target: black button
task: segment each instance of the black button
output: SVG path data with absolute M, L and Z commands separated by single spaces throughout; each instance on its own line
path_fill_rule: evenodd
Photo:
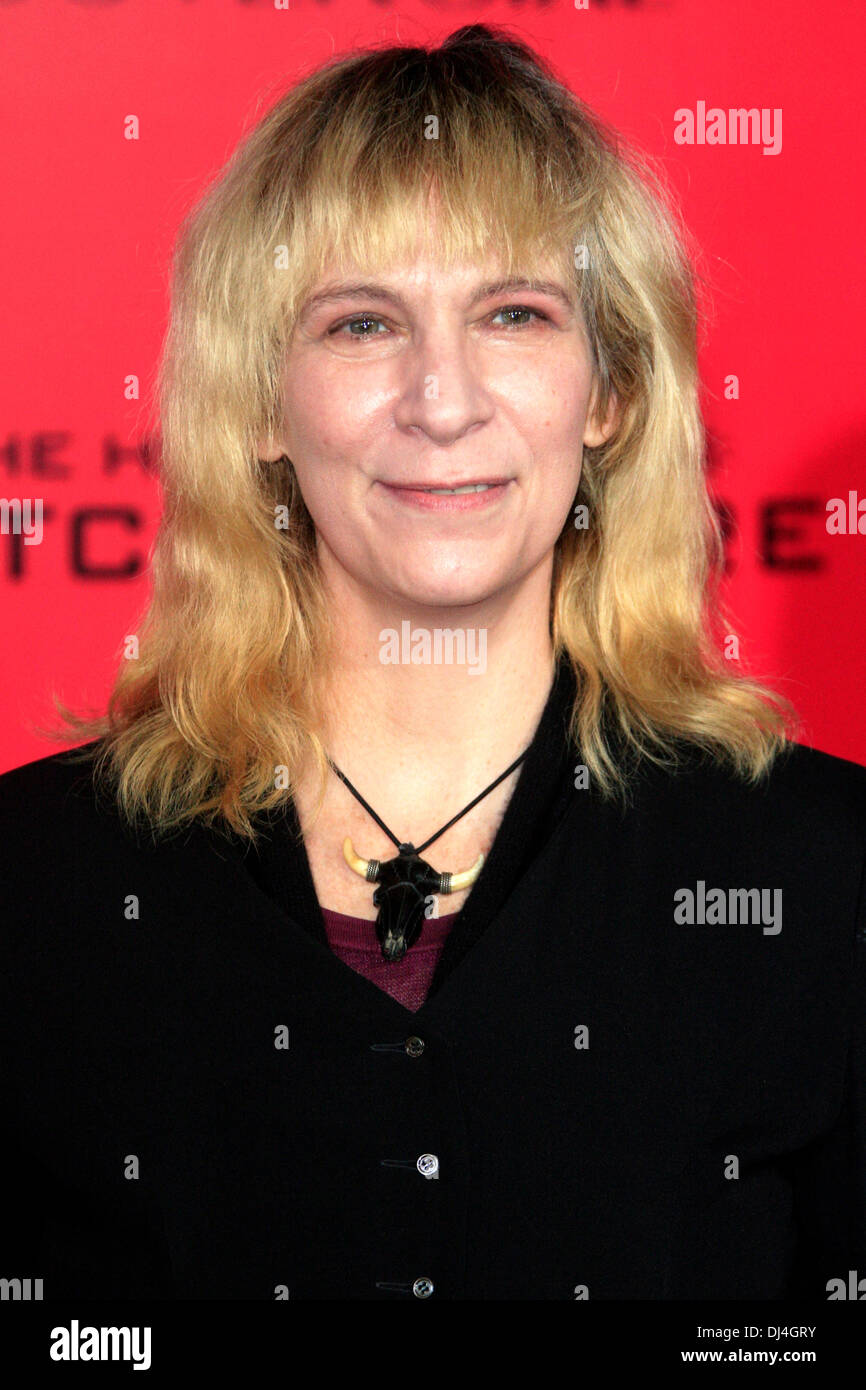
M 408 1055 L 414 1057 L 420 1056 L 424 1050 L 425 1044 L 422 1038 L 413 1035 L 406 1039 L 405 1046 L 405 1050 Z
M 419 1298 L 428 1298 L 433 1294 L 434 1288 L 433 1281 L 428 1277 L 420 1277 L 415 1280 L 412 1287 L 412 1291 L 415 1296 Z

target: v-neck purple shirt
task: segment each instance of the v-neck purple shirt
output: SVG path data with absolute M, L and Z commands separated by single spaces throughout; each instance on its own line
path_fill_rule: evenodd
M 388 961 L 382 955 L 373 921 L 322 908 L 322 912 L 330 946 L 339 959 L 393 997 L 409 1011 L 417 1011 L 425 1001 L 437 962 L 457 912 L 425 919 L 420 937 L 407 951 L 399 961 Z

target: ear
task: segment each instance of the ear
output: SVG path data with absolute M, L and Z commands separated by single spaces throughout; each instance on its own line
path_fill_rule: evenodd
M 257 441 L 257 457 L 263 462 L 273 463 L 285 455 L 287 451 L 283 442 L 278 439 L 268 436 Z
M 613 433 L 619 422 L 619 402 L 614 391 L 611 391 L 606 414 L 604 421 L 597 421 L 596 416 L 596 405 L 598 382 L 596 377 L 593 383 L 588 414 L 586 418 L 583 442 L 587 447 L 597 447 L 604 443 Z

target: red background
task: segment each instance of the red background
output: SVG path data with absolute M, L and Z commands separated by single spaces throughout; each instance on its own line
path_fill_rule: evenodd
M 749 668 L 790 696 L 804 719 L 802 741 L 866 764 L 863 700 L 866 626 L 860 595 L 865 536 L 826 533 L 826 503 L 831 497 L 866 496 L 862 386 L 864 211 L 862 76 L 866 15 L 862 0 L 589 0 L 588 12 L 565 0 L 542 3 L 375 3 L 371 0 L 292 0 L 288 12 L 258 0 L 0 0 L 4 79 L 0 87 L 4 368 L 0 385 L 0 495 L 44 500 L 44 540 L 37 547 L 0 534 L 3 669 L 0 771 L 57 749 L 27 729 L 49 717 L 51 687 L 72 703 L 102 709 L 126 633 L 134 631 L 147 594 L 149 553 L 160 508 L 156 485 L 142 458 L 146 409 L 166 320 L 169 256 L 179 220 L 199 189 L 265 107 L 309 68 L 354 44 L 438 42 L 455 27 L 477 20 L 508 24 L 549 60 L 579 96 L 664 163 L 714 285 L 713 316 L 701 354 L 714 492 L 735 514 L 726 591 Z M 676 145 L 674 112 L 703 100 L 708 106 L 783 109 L 782 153 L 764 156 L 760 145 Z M 791 501 L 805 510 L 781 518 L 797 535 L 765 544 L 766 506 Z M 95 508 L 109 510 L 83 531 L 83 571 L 74 566 L 75 516 Z M 140 377 L 141 401 L 125 400 L 124 379 Z M 724 378 L 739 376 L 740 400 L 724 399 Z M 128 114 L 140 119 L 140 140 L 123 139 Z M 119 571 L 112 578 L 91 573 L 104 565 Z

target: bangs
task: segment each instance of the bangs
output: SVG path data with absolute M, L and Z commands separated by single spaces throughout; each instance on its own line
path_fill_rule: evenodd
M 580 228 L 589 223 L 595 183 L 579 165 L 586 160 L 565 121 L 556 121 L 547 105 L 533 113 L 494 77 L 465 66 L 455 74 L 453 62 L 433 62 L 427 53 L 388 72 L 368 71 L 339 89 L 308 145 L 300 169 L 291 158 L 291 191 L 273 201 L 288 210 L 280 238 L 286 246 L 292 274 L 283 277 L 280 301 L 282 323 L 290 327 L 304 298 L 326 273 L 359 268 L 371 273 L 421 257 L 432 258 L 445 267 L 493 262 L 501 275 L 535 274 L 552 261 L 575 287 L 581 284 L 575 249 L 581 243 Z

